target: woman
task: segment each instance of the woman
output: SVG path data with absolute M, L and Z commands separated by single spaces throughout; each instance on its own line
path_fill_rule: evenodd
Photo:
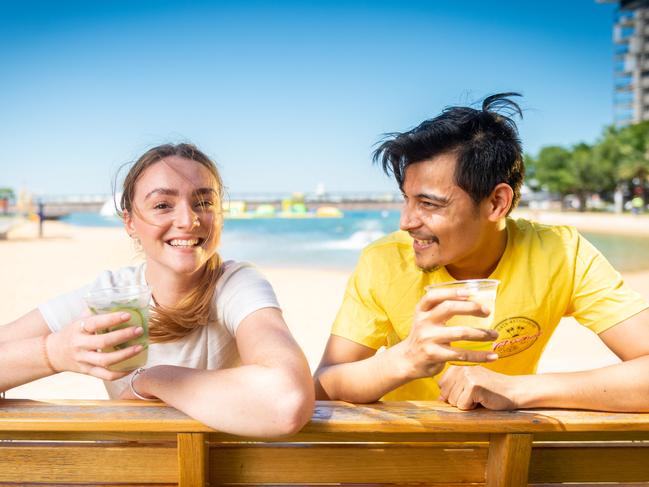
M 62 371 L 80 372 L 103 379 L 111 398 L 134 399 L 160 399 L 215 429 L 240 435 L 267 436 L 290 434 L 300 429 L 312 415 L 314 396 L 310 373 L 306 359 L 287 328 L 270 284 L 248 263 L 222 262 L 216 251 L 223 223 L 221 204 L 223 185 L 214 163 L 194 146 L 187 144 L 157 146 L 144 154 L 132 167 L 125 178 L 120 211 L 126 230 L 142 249 L 146 261 L 142 265 L 105 272 L 92 284 L 44 303 L 24 316 L 0 329 L 0 391 Z M 142 327 L 130 326 L 114 331 L 110 329 L 130 321 L 131 314 L 123 312 L 89 315 L 84 299 L 88 291 L 113 286 L 149 285 L 152 289 L 149 351 L 145 369 L 116 373 L 111 366 L 137 355 L 143 350 L 141 345 L 125 346 L 110 352 L 101 352 L 143 335 Z

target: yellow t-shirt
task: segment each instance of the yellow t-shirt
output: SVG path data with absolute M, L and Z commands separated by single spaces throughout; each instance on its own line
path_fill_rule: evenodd
M 596 248 L 571 227 L 542 225 L 521 219 L 515 220 L 507 218 L 508 239 L 505 251 L 496 268 L 489 277 L 500 280 L 493 325 L 500 333 L 494 346 L 500 357 L 498 361 L 483 366 L 495 371 L 513 375 L 534 373 L 543 350 L 562 317 L 570 316 L 598 334 L 649 307 L 649 303 L 625 284 L 622 278 Z M 415 263 L 411 237 L 406 232 L 395 232 L 373 243 L 363 250 L 360 260 L 348 283 L 343 302 L 333 325 L 331 333 L 372 348 L 390 347 L 408 336 L 413 320 L 415 307 L 428 285 L 454 280 L 444 267 L 428 272 L 420 270 Z M 405 384 L 385 396 L 387 400 L 421 400 L 436 399 L 439 391 L 435 378 L 424 378 Z

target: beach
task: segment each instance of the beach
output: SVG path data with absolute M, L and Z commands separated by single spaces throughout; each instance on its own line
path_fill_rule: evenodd
M 135 264 L 139 259 L 132 242 L 121 228 L 78 227 L 55 221 L 45 221 L 43 238 L 38 238 L 37 223 L 25 221 L 9 231 L 7 240 L 0 241 L 0 292 L 3 297 L 3 305 L 0 309 L 0 325 L 11 321 L 36 307 L 38 303 L 92 281 L 102 270 Z M 305 353 L 312 369 L 316 367 L 328 336 L 330 327 L 342 298 L 349 271 L 312 268 L 262 266 L 261 270 L 271 282 L 276 292 L 289 327 Z M 596 336 L 570 319 L 566 319 L 560 324 L 545 352 L 539 367 L 539 372 L 580 370 L 615 363 L 618 359 L 606 349 Z M 61 398 L 107 398 L 100 380 L 78 374 L 62 373 L 7 391 L 7 397 L 38 398 L 46 399 Z M 649 218 L 626 215 L 559 213 L 531 213 L 517 212 L 518 216 L 530 216 L 544 223 L 571 224 L 582 230 L 603 233 L 623 233 L 649 237 Z M 649 268 L 622 274 L 632 287 L 649 299 Z

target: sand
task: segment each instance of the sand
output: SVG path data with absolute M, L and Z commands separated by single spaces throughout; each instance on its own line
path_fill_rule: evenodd
M 0 325 L 11 321 L 34 308 L 40 302 L 93 280 L 100 271 L 132 264 L 138 261 L 133 245 L 123 230 L 112 228 L 83 228 L 47 221 L 44 226 L 44 238 L 39 239 L 36 224 L 26 221 L 9 232 L 7 240 L 0 241 L 0 295 L 4 298 L 0 313 Z M 262 267 L 262 271 L 272 283 L 283 308 L 286 321 L 299 344 L 304 350 L 312 369 L 316 368 L 327 339 L 330 327 L 342 298 L 349 272 L 319 269 Z M 539 372 L 580 370 L 614 363 L 619 360 L 592 333 L 570 320 L 563 320 L 549 343 L 539 367 Z M 90 399 L 107 397 L 100 380 L 79 374 L 63 373 L 7 391 L 7 397 L 38 398 L 77 398 Z M 635 235 L 649 235 L 649 217 L 559 214 L 533 215 L 543 222 L 572 224 L 583 230 L 617 234 L 622 230 Z M 634 288 L 649 298 L 649 270 L 624 275 Z

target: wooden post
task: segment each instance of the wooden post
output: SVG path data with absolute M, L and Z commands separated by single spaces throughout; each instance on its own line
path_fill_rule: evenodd
M 530 434 L 493 434 L 490 438 L 486 474 L 486 487 L 526 487 L 528 484 L 528 472 L 531 453 L 533 436 Z
M 205 434 L 201 433 L 180 433 L 177 435 L 179 487 L 203 487 L 207 485 L 208 472 L 207 451 Z

